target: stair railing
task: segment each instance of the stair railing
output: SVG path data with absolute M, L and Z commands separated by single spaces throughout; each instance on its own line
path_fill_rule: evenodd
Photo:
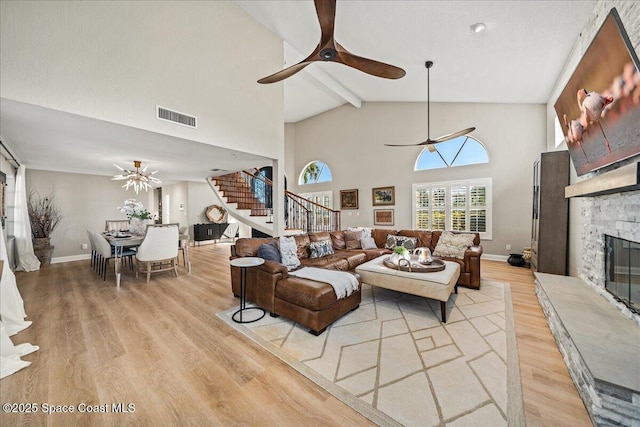
M 244 181 L 245 185 L 250 191 L 248 192 L 246 197 L 251 199 L 249 203 L 252 203 L 252 215 L 259 216 L 267 216 L 272 214 L 273 199 L 272 198 L 272 184 L 262 174 L 254 174 L 248 171 L 243 171 L 239 172 L 235 172 L 239 175 L 241 181 Z
M 289 191 L 285 189 L 285 221 L 287 229 L 299 229 L 306 232 L 333 231 L 340 229 L 340 211 L 334 210 Z M 267 185 L 269 197 L 272 197 L 272 186 L 272 181 L 260 173 L 259 169 L 255 169 L 254 172 L 244 171 L 242 172 L 248 176 L 261 181 Z M 273 207 L 271 198 L 266 206 Z

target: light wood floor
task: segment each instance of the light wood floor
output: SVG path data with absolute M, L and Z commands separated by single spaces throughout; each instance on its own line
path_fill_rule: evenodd
M 0 414 L 0 425 L 205 425 L 298 426 L 329 425 L 350 426 L 371 424 L 366 419 L 262 349 L 230 328 L 217 318 L 216 313 L 238 305 L 231 293 L 228 262 L 229 244 L 198 246 L 192 250 L 193 272 L 189 277 L 181 265 L 178 279 L 165 272 L 152 277 L 150 285 L 126 271 L 121 290 L 117 292 L 111 270 L 105 283 L 94 274 L 87 261 L 51 265 L 35 273 L 17 273 L 18 282 L 32 326 L 12 338 L 15 344 L 27 342 L 40 346 L 40 350 L 23 358 L 33 362 L 31 366 L 0 381 L 1 403 L 14 402 L 59 405 L 76 405 L 76 412 L 51 414 Z M 500 262 L 485 261 L 482 266 L 484 278 L 511 282 L 527 422 L 528 426 L 587 426 L 591 424 L 550 333 L 533 291 L 533 277 L 529 271 Z M 135 413 L 77 413 L 80 403 L 90 405 L 135 404 Z

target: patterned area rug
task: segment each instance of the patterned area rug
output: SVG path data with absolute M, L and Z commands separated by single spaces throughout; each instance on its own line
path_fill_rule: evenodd
M 375 423 L 381 425 L 428 426 L 516 426 L 525 425 L 509 284 L 483 280 L 480 291 L 463 288 L 448 301 L 448 320 L 446 324 L 440 322 L 440 302 L 363 284 L 361 307 L 341 318 L 318 337 L 309 334 L 306 329 L 287 319 L 266 316 L 258 322 L 240 325 L 229 319 L 236 308 L 217 314 L 227 323 L 262 346 Z

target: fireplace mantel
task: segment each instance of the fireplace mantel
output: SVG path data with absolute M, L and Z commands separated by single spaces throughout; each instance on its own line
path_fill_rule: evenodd
M 640 162 L 636 162 L 625 166 L 576 183 L 565 187 L 565 198 L 580 197 L 590 197 L 629 191 L 640 190 Z

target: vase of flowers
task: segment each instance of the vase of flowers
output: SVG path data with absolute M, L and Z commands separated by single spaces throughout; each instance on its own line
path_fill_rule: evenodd
M 123 206 L 118 208 L 121 212 L 126 214 L 130 221 L 129 230 L 132 234 L 145 235 L 147 224 L 151 224 L 153 220 L 151 214 L 144 208 L 142 203 L 134 199 L 126 199 Z
M 33 188 L 28 194 L 27 203 L 27 209 L 32 233 L 34 253 L 41 263 L 41 265 L 46 265 L 50 264 L 54 247 L 50 245 L 50 237 L 62 218 L 59 208 L 55 204 L 54 196 L 51 194 L 42 198 Z

